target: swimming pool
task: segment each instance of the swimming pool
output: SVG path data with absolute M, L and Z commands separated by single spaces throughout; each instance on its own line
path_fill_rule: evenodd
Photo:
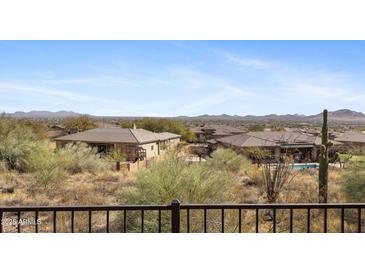
M 308 169 L 319 168 L 319 164 L 315 163 L 308 163 L 306 164 L 294 164 L 292 167 L 293 170 L 304 170 Z

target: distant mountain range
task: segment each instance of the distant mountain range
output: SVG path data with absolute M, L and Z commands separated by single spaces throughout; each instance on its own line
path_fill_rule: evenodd
M 232 116 L 224 114 L 220 115 L 203 115 L 194 117 L 182 116 L 177 117 L 177 118 L 185 120 L 218 121 L 231 120 L 241 121 L 260 122 L 275 122 L 273 121 L 282 122 L 311 123 L 320 123 L 322 120 L 322 112 L 317 114 L 313 115 L 288 114 L 284 115 L 271 114 L 262 116 L 256 116 L 252 115 L 242 116 L 234 115 Z M 335 111 L 329 112 L 329 120 L 332 122 L 348 124 L 365 124 L 365 114 L 347 109 L 343 109 Z
M 282 122 L 311 123 L 319 123 L 322 119 L 322 113 L 312 115 L 307 115 L 293 114 L 281 115 L 271 114 L 262 116 L 246 115 L 248 116 L 229 115 L 225 114 L 219 115 L 209 115 L 207 114 L 193 117 L 189 116 L 185 116 L 169 117 L 172 119 L 192 121 L 225 121 L 225 120 L 261 122 L 271 122 L 275 121 Z M 343 109 L 335 111 L 329 112 L 329 120 L 333 122 L 348 124 L 365 124 L 365 114 L 347 109 Z M 70 111 L 60 111 L 56 112 L 44 111 L 32 111 L 28 112 L 16 112 L 10 115 L 17 118 L 27 118 L 40 119 L 45 118 L 56 119 L 60 119 L 68 117 L 77 117 L 83 115 Z M 122 118 L 137 119 L 143 117 L 109 117 L 91 116 L 97 118 Z
M 57 118 L 76 117 L 82 115 L 71 111 L 60 111 L 56 112 L 46 111 L 34 111 L 26 112 L 18 111 L 10 115 L 13 117 L 18 118 Z

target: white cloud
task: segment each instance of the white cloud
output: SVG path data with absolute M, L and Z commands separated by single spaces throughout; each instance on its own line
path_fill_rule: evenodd
M 355 75 L 341 71 L 333 71 L 329 69 L 325 70 L 311 70 L 307 68 L 291 68 L 289 66 L 276 70 L 273 76 L 274 96 L 279 97 L 288 102 L 286 108 L 299 112 L 306 114 L 312 114 L 319 111 L 324 108 L 335 109 L 348 108 L 360 111 L 365 103 L 365 91 L 361 82 Z
M 302 95 L 315 96 L 319 99 L 342 100 L 348 96 L 352 96 L 358 93 L 355 81 L 351 77 L 351 76 L 343 72 L 317 71 L 308 72 L 303 70 L 298 72 L 284 72 L 278 79 L 282 86 L 294 95 Z
M 2 99 L 12 103 L 7 105 L 5 111 L 10 112 L 21 110 L 25 111 L 42 109 L 57 111 L 61 109 L 66 109 L 78 112 L 98 115 L 103 116 L 103 115 L 140 116 L 165 116 L 172 107 L 162 102 L 158 103 L 144 100 L 134 100 L 129 98 L 121 97 L 120 94 L 116 94 L 112 97 L 106 97 L 101 91 L 99 96 L 93 96 L 85 94 L 57 89 L 46 87 L 40 85 L 20 82 L 0 82 L 0 100 Z M 17 107 L 22 104 L 22 108 Z
M 229 92 L 229 95 L 242 95 L 253 96 L 256 94 L 250 91 L 245 90 L 239 87 L 228 84 L 224 84 L 218 87 L 222 89 L 223 90 Z
M 211 94 L 208 96 L 203 96 L 201 97 L 197 100 L 192 100 L 187 103 L 183 104 L 179 104 L 182 106 L 175 110 L 173 115 L 177 116 L 180 115 L 198 115 L 206 113 L 215 113 L 216 109 L 216 107 L 230 100 L 224 92 L 219 92 L 217 93 Z
M 225 51 L 220 51 L 219 54 L 223 56 L 226 60 L 234 64 L 245 67 L 256 69 L 264 69 L 272 67 L 274 65 L 271 63 L 260 59 L 254 58 L 246 58 L 237 56 L 232 54 Z
M 81 93 L 74 93 L 66 91 L 39 86 L 29 85 L 31 84 L 14 83 L 0 82 L 0 87 L 1 95 L 8 93 L 17 93 L 29 96 L 29 93 L 32 93 L 31 97 L 36 96 L 45 96 L 49 98 L 47 99 L 52 99 L 56 100 L 60 99 L 77 102 L 110 102 L 110 101 L 100 97 L 80 94 Z
M 176 86 L 176 83 L 172 81 L 163 79 L 156 78 L 150 77 L 148 78 L 148 82 L 154 85 L 167 86 L 173 87 Z
M 122 79 L 123 78 L 107 76 L 103 76 L 101 77 L 87 77 L 83 78 L 63 79 L 52 79 L 44 80 L 43 83 L 48 84 L 52 84 L 56 85 L 63 84 L 74 84 L 91 85 L 101 87 L 115 86 L 122 85 L 132 86 L 136 87 L 140 86 L 140 85 L 134 82 Z

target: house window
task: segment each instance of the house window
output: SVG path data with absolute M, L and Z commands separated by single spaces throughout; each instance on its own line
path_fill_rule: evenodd
M 160 149 L 162 150 L 166 150 L 167 148 L 167 146 L 166 141 L 162 141 L 160 144 Z
M 154 148 L 154 147 L 152 144 L 151 148 L 151 152 Z
M 97 152 L 102 154 L 107 152 L 107 146 L 105 145 L 98 145 Z

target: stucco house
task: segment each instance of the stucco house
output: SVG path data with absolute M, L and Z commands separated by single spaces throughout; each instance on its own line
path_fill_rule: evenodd
M 103 154 L 115 150 L 119 151 L 125 154 L 128 160 L 133 162 L 139 160 L 149 159 L 160 155 L 167 151 L 168 148 L 175 146 L 180 142 L 181 136 L 179 135 L 167 132 L 161 133 L 157 133 L 142 129 L 116 128 L 97 128 L 61 137 L 55 139 L 57 147 L 61 147 L 68 143 L 82 142 L 96 148 L 99 153 Z
M 268 132 L 265 131 L 261 132 L 250 132 L 242 134 L 221 138 L 216 140 L 217 142 L 216 146 L 230 148 L 239 153 L 249 156 L 253 148 L 258 148 L 267 151 L 271 156 L 271 158 L 278 160 L 283 155 L 292 155 L 297 162 L 306 161 L 318 161 L 321 143 L 321 137 L 298 132 L 283 132 L 279 131 L 275 132 Z M 336 146 L 340 145 L 340 142 L 332 141 L 333 145 Z

